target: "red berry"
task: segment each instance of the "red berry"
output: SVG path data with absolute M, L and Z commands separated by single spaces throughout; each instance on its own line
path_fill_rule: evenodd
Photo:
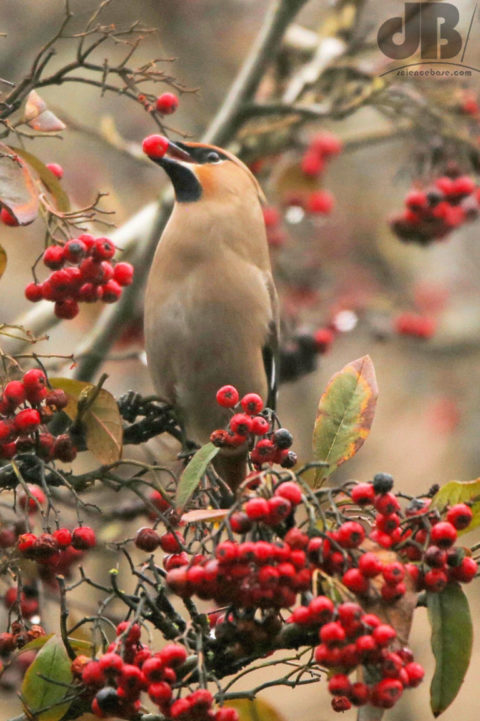
M 37 368 L 35 368 L 30 370 L 25 373 L 22 379 L 23 384 L 27 392 L 40 389 L 46 387 L 46 377 L 44 372 Z
M 159 681 L 154 683 L 150 683 L 147 690 L 150 698 L 156 705 L 162 706 L 169 703 L 173 694 L 171 686 L 167 683 L 163 681 Z M 147 678 L 148 681 L 148 675 Z
M 409 662 L 404 667 L 408 677 L 408 685 L 411 687 L 415 687 L 419 685 L 423 679 L 425 672 L 422 666 L 418 663 L 414 662 Z
M 405 568 L 403 564 L 397 561 L 396 561 L 384 564 L 382 574 L 387 584 L 391 585 L 395 585 L 403 580 L 405 573 Z
M 344 674 L 336 674 L 332 676 L 328 684 L 328 689 L 331 694 L 337 696 L 347 696 L 349 693 L 351 684 L 348 677 Z
M 279 224 L 280 220 L 280 214 L 277 208 L 272 206 L 264 206 L 262 209 L 264 218 L 265 226 L 268 228 L 274 228 Z
M 185 662 L 187 658 L 187 653 L 184 647 L 178 644 L 174 644 L 170 643 L 163 647 L 163 648 L 160 652 L 160 658 L 165 666 L 173 668 L 177 668 Z
M 358 567 L 361 572 L 364 576 L 368 578 L 372 578 L 378 575 L 382 571 L 383 565 L 382 563 L 376 554 L 372 552 L 366 552 L 359 557 L 358 563 Z
M 164 663 L 158 656 L 154 656 L 149 658 L 143 663 L 142 668 L 142 672 L 144 673 L 147 680 L 150 683 L 163 680 Z
M 20 433 L 24 433 L 29 434 L 36 430 L 39 426 L 41 422 L 41 418 L 39 413 L 36 409 L 28 408 L 18 412 L 14 420 L 15 429 Z
M 432 543 L 443 549 L 449 548 L 451 546 L 455 543 L 457 536 L 457 532 L 454 526 L 449 521 L 441 521 L 432 527 L 430 534 L 430 538 Z
M 410 209 L 415 210 L 419 210 L 424 208 L 428 205 L 427 195 L 424 191 L 416 190 L 411 190 L 407 195 L 405 199 L 405 205 Z
M 319 353 L 325 353 L 329 348 L 334 341 L 335 335 L 333 331 L 328 328 L 320 328 L 313 333 L 313 338 L 315 345 L 315 350 Z
M 5 225 L 12 226 L 18 226 L 19 224 L 16 218 L 4 207 L 3 206 L 0 212 L 0 217 L 2 221 Z
M 315 152 L 307 151 L 302 158 L 301 163 L 301 169 L 304 174 L 308 176 L 316 177 L 322 172 L 325 166 L 325 162 L 322 156 L 319 155 Z
M 24 292 L 27 299 L 31 302 L 38 302 L 43 299 L 43 294 L 42 285 L 31 282 L 26 287 Z
M 459 566 L 454 567 L 450 571 L 452 578 L 461 582 L 470 582 L 475 576 L 477 572 L 478 568 L 478 564 L 473 558 L 469 556 L 465 556 Z
M 86 550 L 92 548 L 96 545 L 96 538 L 94 530 L 90 527 L 86 526 L 82 526 L 74 529 L 72 536 L 72 545 L 75 549 L 80 550 Z
M 472 509 L 462 502 L 451 507 L 448 511 L 446 517 L 447 521 L 453 525 L 456 530 L 461 530 L 467 528 L 473 517 Z
M 239 549 L 238 544 L 230 541 L 225 541 L 220 543 L 215 550 L 215 556 L 221 564 L 229 564 L 234 562 L 237 558 Z
M 95 238 L 95 242 L 90 252 L 91 252 L 93 259 L 99 261 L 108 260 L 113 258 L 116 249 L 114 244 L 109 238 L 105 237 L 100 237 L 96 239 Z
M 363 594 L 367 592 L 369 588 L 369 582 L 367 578 L 365 578 L 359 569 L 355 568 L 351 568 L 345 572 L 342 578 L 342 583 L 350 590 L 355 593 L 359 594 Z
M 215 714 L 215 721 L 239 721 L 239 714 L 237 710 L 233 708 L 226 707 L 222 707 L 217 710 Z
M 169 553 L 178 553 L 182 551 L 182 546 L 184 541 L 184 537 L 180 533 L 176 532 L 166 532 L 159 537 L 160 546 L 164 552 Z
M 363 526 L 359 523 L 355 521 L 347 521 L 340 526 L 337 531 L 337 542 L 344 548 L 357 548 L 363 541 L 365 537 L 365 532 Z
M 62 300 L 56 300 L 54 308 L 54 312 L 57 317 L 63 319 L 72 319 L 77 316 L 79 312 L 79 308 L 78 304 L 73 298 L 67 298 Z
M 339 622 L 331 622 L 324 625 L 320 630 L 319 636 L 321 641 L 328 646 L 336 645 L 344 641 L 346 637 L 345 631 Z
M 166 137 L 156 134 L 148 136 L 143 140 L 142 146 L 143 152 L 151 158 L 160 158 L 164 156 L 168 149 L 169 145 L 169 141 Z
M 122 657 L 118 654 L 114 652 L 108 652 L 102 656 L 99 660 L 99 664 L 100 668 L 103 672 L 108 673 L 118 674 L 122 670 L 124 663 Z
M 311 150 L 326 157 L 337 155 L 342 151 L 342 142 L 340 138 L 333 133 L 327 132 L 322 132 L 315 135 L 312 139 L 310 145 Z
M 309 610 L 312 623 L 319 623 L 324 624 L 332 618 L 335 607 L 332 601 L 327 596 L 317 596 L 309 603 Z
M 442 570 L 438 569 L 433 569 L 425 573 L 423 580 L 425 588 L 430 591 L 435 592 L 441 592 L 446 586 L 448 582 L 448 578 L 446 573 Z
M 64 247 L 57 245 L 51 245 L 44 251 L 43 256 L 43 263 L 49 268 L 53 270 L 57 270 L 63 267 L 65 259 L 64 254 Z
M 124 262 L 120 262 L 115 265 L 114 270 L 114 274 L 113 278 L 122 287 L 130 285 L 132 283 L 134 272 L 134 268 L 130 263 Z
M 5 387 L 3 393 L 3 400 L 7 402 L 11 409 L 13 410 L 19 405 L 24 402 L 26 397 L 25 390 L 24 386 L 22 381 L 14 381 L 9 382 Z
M 376 643 L 381 647 L 387 646 L 396 636 L 396 632 L 393 627 L 387 624 L 380 624 L 374 628 L 372 635 Z M 364 623 L 366 621 L 363 619 Z
M 24 509 L 27 507 L 29 512 L 33 512 L 38 510 L 39 504 L 43 506 L 46 502 L 46 497 L 42 489 L 36 486 L 30 485 L 29 484 L 28 488 L 30 496 L 25 495 L 27 494 L 22 493 L 19 499 L 19 504 L 22 509 Z
M 117 301 L 121 296 L 122 290 L 121 286 L 114 280 L 110 280 L 102 286 L 102 298 L 103 302 L 108 303 L 113 303 Z
M 351 493 L 351 497 L 353 502 L 361 506 L 372 504 L 374 501 L 375 496 L 375 492 L 372 483 L 359 483 L 352 488 Z
M 245 413 L 237 413 L 230 419 L 230 428 L 233 433 L 239 434 L 246 437 L 251 430 L 252 424 L 252 420 L 251 416 Z
M 286 519 L 292 511 L 292 505 L 288 499 L 277 495 L 268 500 L 269 514 L 267 521 L 271 525 L 276 525 Z
M 334 206 L 334 197 L 328 190 L 319 190 L 317 191 L 313 191 L 308 197 L 306 203 L 306 208 L 307 212 L 322 214 L 329 214 L 332 210 Z
M 391 708 L 401 696 L 403 691 L 403 684 L 397 679 L 386 678 L 377 683 L 373 688 L 372 693 L 371 700 L 374 706 L 378 706 L 382 708 Z
M 216 394 L 216 400 L 219 405 L 226 408 L 231 408 L 235 406 L 239 400 L 239 394 L 237 390 L 234 386 L 230 385 L 226 385 L 221 387 Z
M 37 536 L 32 533 L 26 533 L 19 536 L 17 542 L 17 546 L 20 552 L 27 554 L 33 551 L 36 545 L 37 540 Z
M 247 533 L 252 528 L 252 524 L 246 513 L 242 512 L 237 512 L 232 514 L 230 518 L 230 525 L 231 529 L 234 533 L 241 534 Z
M 62 166 L 57 163 L 50 163 L 46 164 L 46 166 L 56 177 L 57 179 L 61 179 L 63 177 L 64 171 Z
M 149 552 L 154 551 L 158 547 L 160 543 L 160 539 L 159 535 L 155 529 L 147 527 L 138 529 L 135 539 L 135 545 L 140 549 L 144 551 Z
M 76 457 L 77 451 L 69 434 L 62 434 L 56 437 L 53 449 L 54 458 L 63 462 L 68 463 L 72 462 Z
M 57 543 L 60 548 L 64 548 L 68 547 L 71 543 L 72 539 L 72 534 L 70 530 L 66 528 L 61 528 L 53 531 L 53 536 Z
M 83 683 L 87 686 L 99 686 L 103 685 L 105 681 L 105 677 L 99 661 L 91 661 L 84 666 L 82 673 L 82 679 Z
M 400 505 L 396 497 L 391 493 L 387 492 L 375 496 L 374 503 L 375 509 L 380 513 L 384 515 L 389 515 L 396 512 L 400 509 Z
M 175 112 L 178 106 L 179 101 L 176 95 L 168 92 L 164 93 L 157 98 L 155 106 L 157 111 L 163 115 L 167 115 L 171 114 Z
M 299 485 L 292 481 L 288 481 L 283 483 L 276 487 L 273 495 L 278 496 L 289 500 L 291 504 L 295 506 L 301 503 L 302 499 L 302 491 Z
M 167 499 L 166 500 L 163 494 L 156 490 L 152 490 L 149 496 L 150 502 L 161 512 L 168 510 L 171 506 Z
M 266 434 L 270 429 L 270 425 L 267 419 L 262 416 L 256 416 L 252 418 L 251 432 L 253 435 L 262 436 Z
M 242 397 L 241 401 L 241 405 L 245 413 L 249 415 L 255 415 L 259 413 L 263 408 L 263 400 L 258 394 L 254 393 L 249 393 Z
M 267 500 L 263 498 L 258 497 L 250 499 L 247 503 L 245 507 L 245 511 L 249 519 L 255 521 L 262 521 L 268 518 L 269 512 L 269 508 Z

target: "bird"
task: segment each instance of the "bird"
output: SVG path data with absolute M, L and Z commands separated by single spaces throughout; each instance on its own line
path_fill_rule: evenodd
M 265 198 L 258 181 L 244 163 L 229 151 L 215 146 L 196 142 L 168 142 L 167 152 L 160 157 L 151 157 L 167 174 L 173 186 L 175 197 L 173 210 L 158 243 L 148 277 L 145 295 L 144 323 L 147 363 L 157 395 L 172 406 L 187 438 L 200 445 L 206 444 L 213 430 L 226 427 L 231 413 L 216 403 L 216 391 L 224 385 L 233 385 L 241 395 L 252 392 L 259 394 L 269 408 L 274 408 L 277 388 L 279 329 L 278 299 L 272 273 L 262 207 Z M 214 460 L 215 470 L 234 492 L 246 476 L 247 443 L 237 448 L 222 448 Z

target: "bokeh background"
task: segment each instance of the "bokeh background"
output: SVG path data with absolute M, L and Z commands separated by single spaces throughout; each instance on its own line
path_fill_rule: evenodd
M 419 144 L 415 133 L 388 142 L 364 144 L 345 151 L 330 164 L 323 183 L 336 197 L 335 209 L 330 216 L 283 223 L 285 243 L 271 252 L 287 320 L 287 334 L 292 327 L 314 329 L 333 319 L 339 311 L 350 311 L 355 327 L 338 335 L 329 353 L 321 357 L 317 371 L 281 388 L 279 418 L 295 435 L 295 447 L 301 460 L 309 458 L 312 427 L 317 401 L 329 377 L 351 360 L 368 353 L 374 361 L 380 392 L 376 417 L 370 437 L 359 454 L 336 474 L 335 481 L 353 478 L 368 480 L 377 471 L 392 472 L 398 487 L 409 493 L 425 492 L 434 483 L 480 477 L 480 222 L 467 224 L 444 241 L 425 248 L 403 244 L 391 233 L 387 219 L 402 207 L 404 196 L 417 176 Z M 155 57 L 165 58 L 165 70 L 198 93 L 182 95 L 173 125 L 197 139 L 218 109 L 257 32 L 269 2 L 257 0 L 114 0 L 105 15 L 109 22 L 127 25 L 138 19 L 159 29 L 138 48 L 138 65 Z M 108 193 L 102 206 L 115 212 L 114 223 L 119 226 L 146 203 L 156 199 L 166 182 L 159 168 L 118 152 L 101 139 L 99 130 L 114 127 L 125 140 L 136 145 L 156 127 L 141 106 L 77 83 L 57 88 L 46 88 L 41 94 L 69 127 L 61 139 L 39 139 L 25 146 L 46 162 L 59 162 L 65 169 L 63 185 L 78 207 L 90 203 L 98 190 Z M 1 0 L 0 77 L 17 81 L 27 72 L 35 49 L 47 40 L 61 21 L 64 5 L 61 0 Z M 1 320 L 12 322 L 30 309 L 22 290 L 31 278 L 30 268 L 43 246 L 43 232 L 39 221 L 24 229 L 0 228 L 0 239 L 8 254 L 8 267 L 0 287 Z M 104 368 L 110 376 L 107 387 L 117 395 L 131 388 L 145 394 L 153 390 L 141 355 L 142 341 L 138 320 L 124 332 Z M 414 692 L 407 693 L 388 718 L 429 720 L 428 689 L 432 666 L 425 610 L 417 611 L 410 645 L 427 670 L 427 681 Z M 295 691 L 276 689 L 265 693 L 288 721 L 321 721 L 334 717 L 325 688 L 318 686 Z M 311 134 L 325 128 L 348 140 L 366 133 L 382 132 L 387 122 L 372 104 L 342 120 L 308 124 L 300 131 L 298 143 L 288 150 L 297 158 Z M 37 347 L 53 353 L 71 353 L 93 325 L 97 310 L 89 307 L 77 318 L 51 329 L 49 343 Z M 478 719 L 478 676 L 480 640 L 476 639 L 474 658 L 459 698 L 444 715 L 445 721 Z M 397 312 L 418 309 L 436 317 L 437 331 L 429 341 L 401 337 L 391 331 L 391 319 Z M 438 102 L 447 104 L 463 87 L 479 91 L 479 72 L 466 80 L 422 80 L 421 90 Z M 374 32 L 382 20 L 403 11 L 403 2 L 366 3 L 362 20 Z M 331 3 L 311 0 L 296 20 L 315 32 Z M 76 23 L 82 26 L 97 4 L 90 0 L 71 0 Z M 19 707 L 12 694 L 2 695 L 0 718 L 7 720 Z M 475 2 L 458 2 L 463 30 L 468 25 Z M 54 63 L 66 62 L 72 50 L 71 41 L 63 40 Z M 264 181 L 269 202 L 277 203 L 275 175 Z M 480 68 L 480 44 L 471 42 L 469 64 Z M 469 589 L 474 620 L 479 617 L 480 600 L 474 588 Z M 478 17 L 472 26 L 472 42 L 480 33 Z M 159 444 L 148 445 L 153 455 L 162 452 Z M 370 68 L 378 60 L 373 42 Z M 137 298 L 140 319 L 142 298 Z

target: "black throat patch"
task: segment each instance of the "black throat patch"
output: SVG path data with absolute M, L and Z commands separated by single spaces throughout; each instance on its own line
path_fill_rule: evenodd
M 162 158 L 157 161 L 168 175 L 173 185 L 177 202 L 193 202 L 199 200 L 202 194 L 202 188 L 193 171 L 176 161 L 168 158 Z

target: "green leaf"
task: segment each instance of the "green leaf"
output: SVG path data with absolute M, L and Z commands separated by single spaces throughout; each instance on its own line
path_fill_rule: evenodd
M 19 152 L 0 142 L 0 204 L 6 207 L 9 212 L 14 216 L 20 225 L 25 225 L 34 221 L 37 217 L 39 201 L 37 188 L 25 162 L 19 156 Z
M 356 454 L 369 434 L 375 411 L 378 390 L 373 363 L 368 355 L 350 363 L 332 377 L 320 399 L 313 434 L 313 456 L 315 461 L 325 462 L 329 466 L 317 469 L 314 481 L 315 486 L 320 485 L 336 468 Z
M 28 163 L 36 172 L 52 197 L 54 198 L 57 210 L 61 212 L 68 212 L 70 209 L 70 202 L 68 196 L 65 192 L 59 180 L 46 166 L 38 157 L 27 151 L 22 148 L 11 148 Z
M 113 396 L 104 389 L 100 389 L 94 400 L 82 417 L 82 421 L 85 427 L 87 447 L 101 464 L 112 464 L 121 458 L 122 450 L 123 427 L 118 405 Z M 62 378 L 50 378 L 51 387 L 63 389 L 68 397 L 68 404 L 63 410 L 72 420 L 76 420 L 79 410 L 79 401 L 88 401 L 89 395 L 98 391 L 93 384 L 72 379 Z
M 35 659 L 28 669 L 24 677 L 21 689 L 21 696 L 25 711 L 29 717 L 33 716 L 36 721 L 58 721 L 63 717 L 70 706 L 71 701 L 61 702 L 71 692 L 66 685 L 72 683 L 71 663 L 62 642 L 58 637 L 54 636 L 47 641 L 38 653 Z
M 435 495 L 432 500 L 432 507 L 442 510 L 448 506 L 454 505 L 458 503 L 471 503 L 471 508 L 473 515 L 472 520 L 467 528 L 457 531 L 459 535 L 467 532 L 480 525 L 480 479 L 474 479 L 476 480 L 463 482 L 459 481 L 452 481 L 444 485 Z
M 436 666 L 430 689 L 431 707 L 435 717 L 441 714 L 454 700 L 462 684 L 469 665 L 472 650 L 473 632 L 471 616 L 467 598 L 459 585 L 451 583 L 447 586 L 443 592 L 439 593 L 427 592 L 427 608 L 432 631 L 431 644 Z
M 231 700 L 225 703 L 225 707 L 235 708 L 239 715 L 239 721 L 284 721 L 284 716 L 271 704 L 263 699 L 257 698 L 255 700 L 245 699 L 239 699 Z
M 212 443 L 210 441 L 199 449 L 192 458 L 184 470 L 181 476 L 177 487 L 176 496 L 176 507 L 182 509 L 186 504 L 198 486 L 206 470 L 208 465 L 218 453 L 220 449 Z
M 7 264 L 7 256 L 6 252 L 3 247 L 3 246 L 0 245 L 0 278 L 2 277 L 5 271 Z

